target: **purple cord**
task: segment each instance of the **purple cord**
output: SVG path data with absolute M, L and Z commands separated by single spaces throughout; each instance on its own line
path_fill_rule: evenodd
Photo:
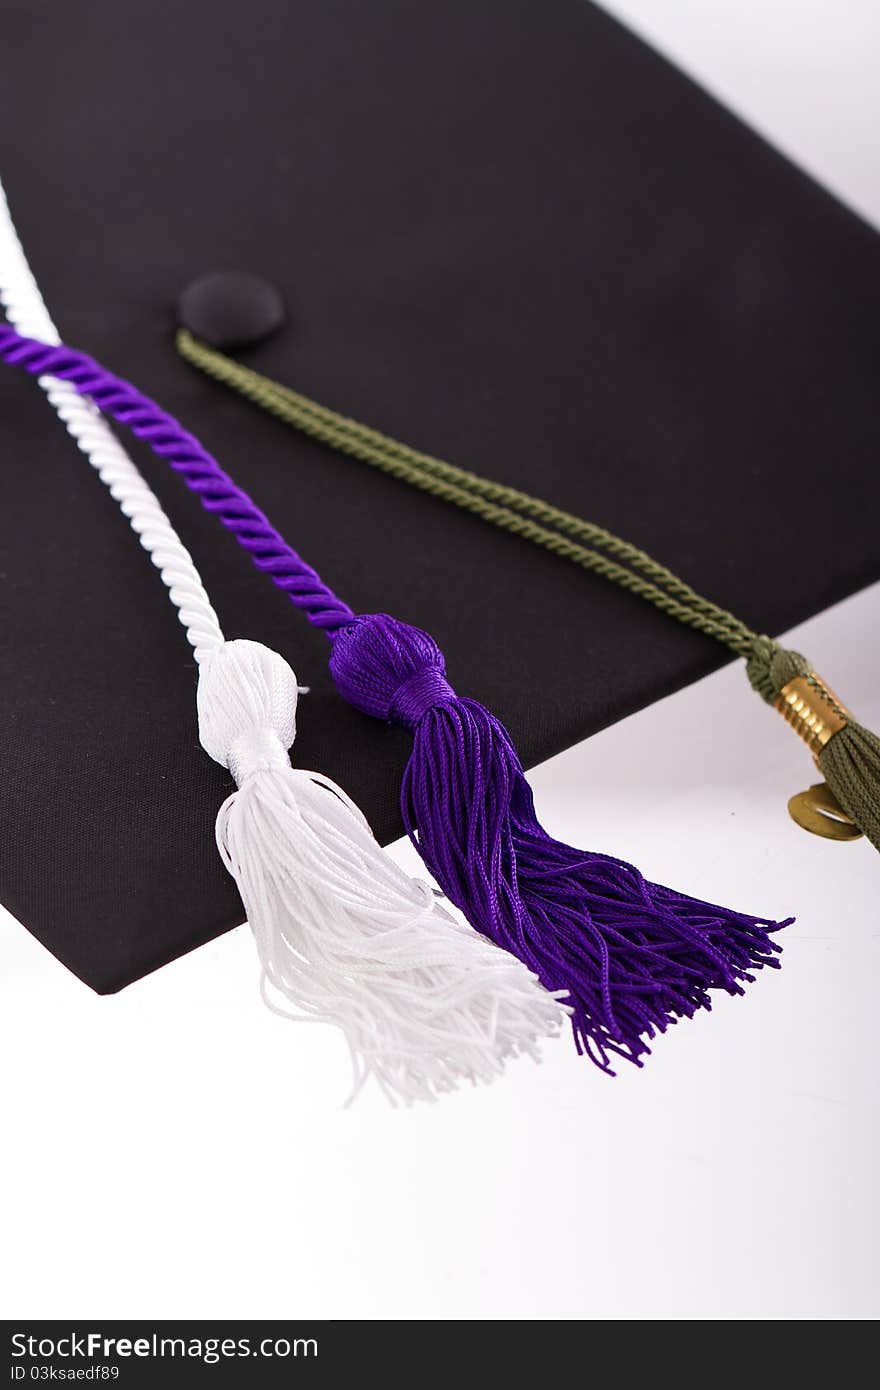
M 550 838 L 538 822 L 529 785 L 506 729 L 482 704 L 457 696 L 446 678 L 442 653 L 428 634 L 384 614 L 356 615 L 291 547 L 199 442 L 146 396 L 84 354 L 63 346 L 47 346 L 0 324 L 0 358 L 33 374 L 64 379 L 167 460 L 272 580 L 332 641 L 330 668 L 340 693 L 359 709 L 379 719 L 400 723 L 412 732 L 415 746 L 402 783 L 402 808 L 407 831 L 438 883 L 476 928 L 529 965 L 549 989 L 567 992 L 577 1047 L 608 1072 L 612 1053 L 639 1064 L 649 1039 L 675 1021 L 709 1005 L 711 988 L 739 995 L 755 969 L 772 964 L 780 948 L 769 935 L 785 925 L 707 904 L 646 881 L 635 867 L 605 855 L 581 851 Z
M 130 384 L 110 373 L 85 354 L 63 346 L 52 347 L 24 337 L 5 325 L 0 325 L 0 354 L 7 363 L 22 367 L 35 376 L 50 375 L 70 382 L 78 392 L 145 442 L 182 475 L 189 489 L 198 495 L 205 509 L 216 514 L 252 558 L 306 615 L 311 623 L 331 634 L 356 617 L 352 610 L 327 587 L 316 572 L 284 541 L 262 512 L 193 435 Z

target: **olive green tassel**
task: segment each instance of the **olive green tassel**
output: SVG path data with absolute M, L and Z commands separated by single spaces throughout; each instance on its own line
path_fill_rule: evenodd
M 758 637 L 747 663 L 747 673 L 752 686 L 766 702 L 779 709 L 785 704 L 785 691 L 797 708 L 794 714 L 784 709 L 785 716 L 814 753 L 817 764 L 838 806 L 855 828 L 880 851 L 880 738 L 859 724 L 816 673 L 807 659 L 800 653 L 785 649 L 767 637 Z

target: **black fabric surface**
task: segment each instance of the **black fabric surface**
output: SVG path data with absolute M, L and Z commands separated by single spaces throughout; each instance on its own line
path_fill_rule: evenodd
M 880 245 L 874 233 L 602 12 L 573 0 L 371 0 L 152 3 L 93 0 L 87 7 L 6 0 L 0 167 L 27 254 L 63 336 L 139 384 L 198 434 L 300 550 L 357 609 L 386 610 L 430 629 L 445 648 L 453 684 L 491 705 L 508 724 L 527 763 L 538 761 L 720 665 L 725 652 L 608 585 L 348 460 L 309 444 L 184 365 L 173 352 L 174 305 L 181 287 L 204 272 L 234 267 L 269 278 L 290 310 L 286 327 L 242 360 L 421 448 L 545 496 L 631 537 L 760 630 L 779 631 L 880 576 L 875 482 L 880 435 L 875 382 L 880 311 Z M 198 747 L 191 654 L 158 578 L 109 496 L 61 428 L 34 382 L 0 369 L 0 691 L 0 898 L 69 969 L 100 991 L 114 990 L 242 920 L 240 903 L 213 846 L 213 819 L 231 781 Z M 410 738 L 356 714 L 335 695 L 326 672 L 327 646 L 160 462 L 132 449 L 199 564 L 228 636 L 249 636 L 283 651 L 312 692 L 302 703 L 295 760 L 334 776 L 363 806 L 383 841 L 401 832 L 396 793 Z

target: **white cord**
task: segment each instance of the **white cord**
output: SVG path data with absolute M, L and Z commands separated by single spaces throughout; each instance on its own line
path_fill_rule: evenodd
M 62 422 L 123 511 L 162 578 L 199 663 L 224 641 L 220 625 L 190 554 L 180 540 L 158 500 L 95 406 L 68 383 L 46 375 L 38 381 Z M 10 324 L 23 335 L 54 345 L 61 341 L 31 271 L 13 223 L 3 188 L 0 182 L 0 299 Z

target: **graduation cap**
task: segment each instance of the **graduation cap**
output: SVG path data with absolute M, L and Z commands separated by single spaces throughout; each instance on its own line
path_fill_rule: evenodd
M 252 366 L 371 419 L 398 435 L 488 474 L 487 450 L 505 461 L 500 476 L 640 542 L 762 631 L 779 631 L 877 577 L 877 550 L 864 482 L 879 434 L 868 371 L 878 277 L 875 235 L 600 11 L 572 4 L 514 9 L 331 5 L 293 19 L 289 5 L 266 5 L 258 32 L 241 34 L 230 8 L 187 6 L 171 49 L 146 10 L 131 13 L 124 35 L 103 2 L 75 27 L 75 91 L 59 83 L 33 103 L 29 75 L 42 60 L 43 33 L 19 15 L 19 95 L 30 116 L 2 160 L 20 231 L 66 340 L 80 343 L 180 416 L 274 520 L 362 611 L 389 610 L 440 638 L 459 689 L 476 693 L 504 719 L 527 766 L 715 667 L 723 657 L 701 636 L 667 629 L 612 590 L 591 593 L 549 554 L 524 557 L 519 544 L 412 492 L 358 473 L 182 367 L 173 350 L 172 304 L 178 289 L 212 268 L 237 265 L 270 281 L 292 309 L 292 325 L 247 353 Z M 2 892 L 6 905 L 75 972 L 99 990 L 115 989 L 241 920 L 241 901 L 211 847 L 211 822 L 228 784 L 199 748 L 192 719 L 192 664 L 183 660 L 164 599 L 101 489 L 87 490 L 70 445 L 28 383 L 7 372 L 1 380 L 9 438 L 3 516 L 6 725 Z M 297 748 L 299 766 L 317 766 L 354 795 L 382 841 L 402 829 L 397 790 L 408 756 L 407 738 L 343 707 L 326 674 L 320 636 L 291 623 L 287 605 L 145 449 L 135 458 L 193 554 L 227 626 L 292 657 L 312 690 Z M 790 556 L 815 557 L 829 531 L 845 539 L 829 565 L 803 562 L 790 583 Z M 108 116 L 125 103 L 125 140 Z

